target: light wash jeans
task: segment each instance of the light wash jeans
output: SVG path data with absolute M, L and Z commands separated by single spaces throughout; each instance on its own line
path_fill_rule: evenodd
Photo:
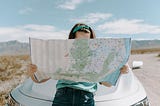
M 88 92 L 81 90 L 71 88 L 65 87 L 66 88 L 61 88 L 57 90 L 55 96 L 52 106 L 95 106 L 93 93 Z

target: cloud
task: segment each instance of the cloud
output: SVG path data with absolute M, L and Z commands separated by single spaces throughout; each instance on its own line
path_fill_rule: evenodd
M 22 26 L 10 27 L 0 27 L 0 42 L 12 40 L 18 40 L 24 42 L 28 42 L 30 36 L 31 37 L 37 38 L 50 39 L 48 38 L 55 39 L 67 39 L 68 35 L 67 37 L 68 31 L 64 30 L 59 30 L 53 26 L 47 25 L 41 25 L 29 24 L 27 25 Z
M 41 31 L 52 31 L 56 29 L 54 26 L 46 25 L 39 25 L 33 24 L 29 24 L 22 27 L 27 30 Z
M 27 8 L 29 7 L 19 10 L 19 14 L 24 15 L 28 15 L 34 10 L 31 8 Z
M 101 20 L 106 20 L 112 16 L 112 14 L 106 13 L 91 13 L 83 17 L 72 19 L 69 21 L 73 22 L 78 23 L 76 22 L 81 22 L 89 24 L 93 24 Z
M 80 4 L 84 2 L 90 2 L 94 0 L 64 0 L 66 1 L 63 0 L 61 4 L 60 2 L 58 5 L 58 8 L 67 9 L 68 10 L 72 10 L 76 9 L 76 7 Z
M 103 24 L 98 26 L 97 29 L 100 31 L 102 31 L 107 34 L 160 34 L 160 26 L 150 25 L 143 22 L 145 21 L 141 20 L 133 19 L 134 20 L 120 19 L 119 20 L 111 21 L 112 22 L 107 22 Z

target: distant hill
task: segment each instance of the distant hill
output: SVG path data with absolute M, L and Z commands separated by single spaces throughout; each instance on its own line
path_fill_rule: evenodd
M 132 50 L 143 49 L 152 49 L 159 48 L 160 50 L 160 40 L 133 40 L 132 43 Z
M 16 40 L 12 40 L 14 41 L 2 42 L 0 42 L 0 55 L 18 55 L 29 54 L 29 44 L 27 43 L 23 43 Z
M 0 55 L 20 55 L 29 54 L 29 44 L 27 43 L 23 43 L 16 40 L 12 41 L 4 42 L 0 42 Z M 133 40 L 132 43 L 132 50 L 138 50 L 142 49 L 147 50 L 154 49 L 158 50 L 156 49 L 160 50 L 160 40 Z

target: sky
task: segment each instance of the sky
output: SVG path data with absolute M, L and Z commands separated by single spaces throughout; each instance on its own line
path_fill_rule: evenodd
M 67 39 L 70 31 L 73 26 L 77 23 L 81 22 L 86 24 L 94 30 L 97 37 L 118 37 L 122 38 L 126 37 L 130 37 L 133 39 L 141 40 L 156 39 L 160 39 L 160 5 L 159 7 L 160 1 L 158 0 L 0 0 L 0 42 L 12 40 L 16 40 L 24 42 L 28 42 L 29 37 L 51 39 L 49 38 L 58 39 Z

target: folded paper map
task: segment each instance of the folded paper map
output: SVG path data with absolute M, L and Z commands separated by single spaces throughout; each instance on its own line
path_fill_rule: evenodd
M 115 84 L 118 78 L 120 73 L 120 69 L 128 60 L 130 54 L 131 44 L 131 39 L 129 38 L 107 38 L 85 39 L 69 39 L 65 40 L 59 39 L 50 39 L 46 40 L 40 39 L 30 38 L 30 51 L 32 64 L 33 64 L 37 65 L 38 69 L 38 70 L 35 74 L 35 75 L 39 81 L 47 77 L 50 77 L 57 80 L 62 79 L 80 82 L 92 82 L 107 81 L 113 84 Z

